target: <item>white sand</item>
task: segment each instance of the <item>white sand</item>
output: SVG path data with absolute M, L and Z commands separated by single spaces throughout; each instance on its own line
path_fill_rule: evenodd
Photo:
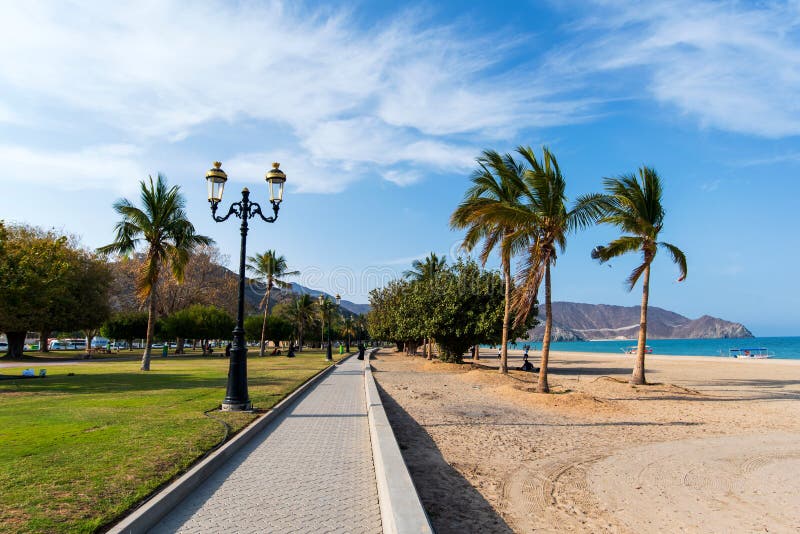
M 633 361 L 631 356 L 608 354 L 552 353 L 550 383 L 556 394 L 543 395 L 532 392 L 535 375 L 516 371 L 505 377 L 495 371 L 429 362 L 416 358 L 380 353 L 375 378 L 393 400 L 389 413 L 414 477 L 437 532 L 660 532 L 795 532 L 800 530 L 800 362 L 783 360 L 746 361 L 717 358 L 648 356 L 648 380 L 660 384 L 635 388 L 626 383 Z M 480 365 L 497 365 L 496 358 L 486 358 Z M 515 357 L 511 364 L 518 367 L 522 358 Z

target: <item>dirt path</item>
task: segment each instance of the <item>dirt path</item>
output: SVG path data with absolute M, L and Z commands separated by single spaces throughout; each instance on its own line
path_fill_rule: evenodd
M 557 355 L 553 360 L 551 383 L 556 394 L 542 395 L 531 392 L 533 375 L 517 372 L 502 378 L 496 371 L 437 363 L 381 352 L 374 364 L 390 418 L 425 505 L 438 532 L 565 532 L 718 531 L 743 530 L 796 531 L 800 522 L 799 483 L 792 481 L 800 471 L 800 365 L 747 365 L 754 362 L 653 360 L 650 379 L 664 382 L 660 385 L 635 388 L 624 382 L 630 370 L 629 361 L 617 356 Z

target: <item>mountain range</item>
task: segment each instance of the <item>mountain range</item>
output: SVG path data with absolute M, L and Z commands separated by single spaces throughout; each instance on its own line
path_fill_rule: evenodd
M 640 307 L 636 306 L 629 307 L 600 304 L 590 304 L 558 301 L 552 303 L 553 315 L 552 341 L 573 341 L 619 339 L 632 339 L 637 337 L 639 329 Z M 694 319 L 651 305 L 648 309 L 648 339 L 740 338 L 750 338 L 755 336 L 743 325 L 707 315 Z M 293 294 L 307 294 L 315 299 L 320 295 L 333 296 L 323 291 L 315 290 L 293 282 L 288 289 L 274 288 L 272 294 L 273 305 L 291 299 Z M 359 315 L 369 312 L 370 304 L 360 304 L 342 299 L 340 308 L 347 314 Z M 247 290 L 246 297 L 248 308 L 256 310 L 263 294 L 259 291 Z M 540 324 L 528 332 L 528 340 L 541 341 L 544 330 L 544 319 L 543 314 L 539 316 Z M 228 270 L 229 275 L 236 275 Z
M 640 306 L 629 307 L 599 304 L 601 305 L 567 302 L 552 302 L 553 323 L 552 340 L 558 341 L 604 340 L 611 339 L 633 339 L 639 334 Z M 649 339 L 739 338 L 755 337 L 744 325 L 705 315 L 697 319 L 692 319 L 658 307 L 650 306 L 648 310 L 647 333 Z M 530 340 L 541 341 L 544 331 L 544 317 L 540 316 L 541 323 L 528 332 Z

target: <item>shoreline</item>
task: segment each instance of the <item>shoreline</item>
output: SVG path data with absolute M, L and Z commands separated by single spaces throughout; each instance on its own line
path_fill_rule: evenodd
M 774 357 L 763 359 L 752 359 L 717 356 L 683 355 L 679 354 L 648 354 L 645 361 L 655 360 L 660 361 L 673 361 L 677 359 L 684 361 L 713 362 L 723 363 L 728 362 L 734 362 L 738 363 L 747 362 L 763 364 L 772 364 L 777 363 L 795 366 L 800 365 L 800 359 Z M 550 350 L 550 356 L 577 357 L 613 358 L 625 361 L 629 360 L 632 362 L 635 355 L 631 355 L 611 352 L 596 352 Z M 485 349 L 481 348 L 480 360 L 497 360 L 495 349 Z M 521 359 L 523 355 L 523 351 L 519 349 L 508 349 L 509 358 L 513 357 Z M 529 358 L 535 359 L 541 357 L 541 349 L 530 349 Z M 472 361 L 472 358 L 465 358 L 464 361 Z

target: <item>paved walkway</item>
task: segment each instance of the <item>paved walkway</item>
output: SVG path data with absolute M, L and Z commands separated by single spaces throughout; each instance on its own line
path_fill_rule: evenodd
M 255 437 L 156 526 L 151 532 L 181 532 L 188 533 L 243 532 L 261 533 L 318 532 L 381 533 L 381 522 L 367 416 L 362 362 L 353 357 L 343 363 L 284 412 L 259 435 Z

